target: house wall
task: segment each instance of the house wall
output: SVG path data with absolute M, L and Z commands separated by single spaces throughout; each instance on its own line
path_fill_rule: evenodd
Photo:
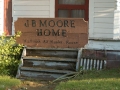
M 4 1 L 3 3 L 4 0 L 0 0 L 0 36 L 3 32 L 3 7 L 4 3 L 3 5 Z
M 55 17 L 55 11 L 54 13 L 55 9 L 54 11 L 55 5 L 54 0 L 13 0 L 13 6 L 12 4 L 13 8 L 13 12 L 12 10 L 13 14 L 12 12 L 13 20 L 14 22 L 19 18 L 21 17 L 24 18 L 22 17 L 26 18 L 24 17 L 30 18 L 28 17 L 33 18 L 51 18 Z M 12 27 L 13 29 L 13 34 L 14 32 L 14 23 L 13 23 Z
M 90 0 L 89 3 L 89 41 L 87 45 L 84 47 L 89 48 L 101 49 L 112 50 L 116 50 L 120 49 L 120 18 L 120 0 Z M 44 18 L 55 17 L 55 0 L 13 0 L 13 20 L 15 21 L 20 17 L 34 17 Z M 13 26 L 13 31 L 14 29 L 14 24 Z
M 118 6 L 117 7 L 117 11 L 118 9 L 120 13 L 120 1 L 120 0 L 118 0 L 117 4 Z M 119 27 L 120 25 L 120 19 L 119 20 Z M 120 26 L 119 29 L 120 31 Z M 119 15 L 120 18 L 120 14 Z M 119 35 L 120 37 L 120 34 Z
M 88 44 L 84 47 L 91 49 L 95 49 L 112 50 L 120 50 L 120 0 L 91 0 L 90 4 L 88 5 L 90 5 L 89 9 L 90 7 L 89 18 L 89 40 Z
M 120 39 L 120 32 L 119 15 L 119 8 L 118 10 L 120 3 L 119 5 L 120 0 L 90 0 L 89 3 L 89 39 L 111 39 Z M 35 17 L 44 18 L 55 17 L 55 0 L 13 0 L 13 21 L 16 21 L 18 17 Z M 13 30 L 13 34 L 14 32 L 14 22 L 12 26 Z
M 89 9 L 90 9 L 89 12 L 89 38 L 92 39 L 111 39 L 109 40 L 114 39 L 120 39 L 119 34 L 120 34 L 119 23 L 119 10 L 116 8 L 119 7 L 120 3 L 119 5 L 119 0 L 90 0 Z

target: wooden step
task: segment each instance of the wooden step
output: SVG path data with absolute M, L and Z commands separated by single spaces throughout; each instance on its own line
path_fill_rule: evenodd
M 62 74 L 71 73 L 73 71 L 65 70 L 59 70 L 51 69 L 39 68 L 27 67 L 21 67 L 21 70 L 27 71 L 31 71 L 42 72 L 54 73 L 58 73 Z
M 42 80 L 52 80 L 57 78 L 68 73 L 71 73 L 76 71 L 76 64 L 78 61 L 78 49 L 61 48 L 40 48 L 36 47 L 32 48 L 31 47 L 28 47 L 24 48 L 21 59 L 22 64 L 21 64 L 18 69 L 17 76 L 15 77 L 20 78 L 34 78 Z
M 34 49 L 39 50 L 51 50 L 55 51 L 59 50 L 60 52 L 60 50 L 65 51 L 78 51 L 78 48 L 48 48 L 36 47 L 24 47 L 27 49 L 32 49 L 36 50 Z
M 55 57 L 47 57 L 33 56 L 26 56 L 22 58 L 25 60 L 30 60 L 43 61 L 50 61 L 63 62 L 76 62 L 76 59 L 71 58 L 67 58 Z
M 22 77 L 27 78 L 36 78 L 42 80 L 52 80 L 57 78 L 63 75 L 68 73 L 72 73 L 72 71 L 64 70 L 59 70 L 49 69 L 39 68 L 25 67 L 21 67 L 21 76 L 19 77 L 24 78 Z
M 28 48 L 30 47 L 26 48 L 26 56 L 38 56 L 51 57 L 64 57 L 69 58 L 67 57 L 72 58 L 77 58 L 77 56 L 78 50 L 76 49 L 67 49 L 67 48 L 62 50 L 62 49 L 57 48 L 59 49 L 51 49 L 47 48 L 49 49 L 37 48 Z
M 48 68 L 52 69 L 61 70 L 70 70 L 75 71 L 76 61 L 76 59 L 64 58 L 50 57 L 31 57 L 27 56 L 23 58 L 23 62 L 24 62 L 23 66 L 32 67 Z

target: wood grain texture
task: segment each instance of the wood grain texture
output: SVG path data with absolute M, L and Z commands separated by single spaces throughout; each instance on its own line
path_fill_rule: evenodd
M 16 31 L 20 30 L 22 33 L 21 37 L 17 39 L 17 42 L 23 44 L 27 46 L 33 47 L 37 47 L 58 48 L 77 48 L 84 47 L 88 42 L 88 23 L 83 20 L 84 19 L 76 18 L 77 19 L 69 18 L 37 18 L 19 18 L 15 23 L 15 31 Z

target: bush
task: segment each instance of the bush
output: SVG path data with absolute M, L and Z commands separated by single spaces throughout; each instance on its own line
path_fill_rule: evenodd
M 22 48 L 22 45 L 18 44 L 16 44 L 16 38 L 19 37 L 20 37 L 21 32 L 17 32 L 15 35 L 9 38 L 8 38 L 4 35 L 1 36 L 0 41 L 0 75 L 6 75 L 15 76 L 15 75 L 17 71 L 18 66 L 20 62 L 20 56 Z

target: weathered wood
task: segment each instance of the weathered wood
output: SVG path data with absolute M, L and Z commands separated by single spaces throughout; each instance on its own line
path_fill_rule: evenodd
M 20 30 L 22 33 L 21 37 L 17 39 L 17 43 L 20 43 L 26 45 L 30 47 L 37 47 L 54 48 L 77 48 L 84 47 L 88 42 L 88 23 L 83 20 L 84 19 L 78 18 L 46 18 L 19 18 L 15 23 L 15 31 L 16 31 Z
M 75 71 L 76 62 L 75 61 L 73 62 L 68 62 L 70 61 L 64 62 L 66 61 L 62 61 L 58 60 L 60 61 L 55 60 L 57 61 L 51 60 L 38 60 L 40 61 L 32 60 L 28 60 L 24 59 L 24 65 L 22 66 L 33 67 L 46 68 L 60 70 L 68 70 Z
M 21 67 L 21 70 L 25 71 L 29 71 L 42 72 L 55 73 L 63 74 L 70 73 L 73 71 L 67 70 L 60 70 L 52 69 L 40 68 L 28 67 Z
M 29 79 L 33 78 L 31 79 L 44 80 L 48 80 L 46 81 L 50 80 L 53 80 L 65 74 L 61 74 L 49 73 L 40 72 L 28 71 L 21 71 L 21 75 L 20 80 L 21 78 L 23 79 L 27 79 L 31 78 Z
M 83 49 L 82 54 L 82 58 L 89 58 L 93 59 L 106 60 L 119 60 L 120 58 L 120 51 L 118 50 L 101 50 L 87 49 Z
M 21 63 L 19 64 L 16 76 L 16 78 L 19 78 L 21 76 L 20 69 L 23 65 L 23 57 L 26 56 L 26 48 L 24 47 L 22 52 L 21 59 L 20 58 Z
M 77 60 L 76 63 L 76 71 L 79 71 L 80 67 L 80 61 L 82 53 L 82 48 L 78 50 Z
M 78 48 L 49 48 L 37 47 L 26 47 L 27 51 L 28 49 L 33 50 L 31 49 L 40 50 L 47 50 L 50 51 L 48 50 L 52 51 L 50 50 L 57 51 L 78 51 Z
M 29 56 L 42 56 L 46 57 L 44 56 L 49 57 L 62 57 L 66 58 L 64 57 L 69 58 L 77 58 L 77 51 L 74 51 L 70 50 L 72 51 L 66 50 L 61 51 L 63 50 L 55 50 L 57 51 L 53 50 L 46 50 L 42 49 L 44 50 L 41 50 L 37 49 L 39 50 L 33 49 L 29 49 L 26 51 L 26 55 Z
M 22 58 L 25 60 L 26 60 L 26 59 L 30 61 L 30 60 L 43 61 L 53 61 L 60 62 L 58 61 L 63 62 L 71 62 L 75 63 L 76 61 L 76 59 L 68 58 L 54 57 L 41 57 L 35 56 L 37 57 L 33 56 L 26 56 Z
M 56 49 L 56 50 L 52 48 L 41 48 L 35 47 L 33 48 L 29 47 L 25 47 L 24 54 L 22 54 L 23 58 L 22 56 L 23 65 L 19 68 L 19 73 L 20 73 L 18 77 L 16 78 L 36 78 L 42 80 L 49 80 L 57 78 L 67 73 L 75 72 L 76 63 L 77 57 L 78 49 L 76 49 L 64 48 L 63 50 L 60 48 Z

